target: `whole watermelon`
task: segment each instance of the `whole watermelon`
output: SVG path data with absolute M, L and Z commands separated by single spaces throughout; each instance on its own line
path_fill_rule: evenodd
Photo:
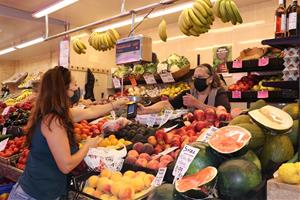
M 218 170 L 218 190 L 222 197 L 240 197 L 245 196 L 249 192 L 257 187 L 262 181 L 262 177 L 260 172 L 256 165 L 249 161 L 244 159 L 233 159 L 225 162 L 221 164 Z
M 147 200 L 184 200 L 184 198 L 175 190 L 175 186 L 172 184 L 164 184 L 160 186 L 159 186 L 152 191 L 148 197 Z

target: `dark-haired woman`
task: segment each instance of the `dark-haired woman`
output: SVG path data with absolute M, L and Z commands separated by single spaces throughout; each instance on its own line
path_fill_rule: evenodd
M 80 99 L 80 94 L 75 79 L 71 76 L 71 72 L 67 69 L 62 67 L 56 67 L 47 71 L 43 76 L 40 86 L 40 90 L 37 97 L 35 105 L 29 120 L 27 138 L 30 149 L 30 153 L 26 165 L 24 172 L 12 190 L 9 197 L 10 200 L 47 200 L 60 199 L 61 196 L 66 194 L 67 188 L 67 174 L 73 170 L 85 157 L 89 149 L 97 146 L 99 142 L 99 137 L 92 138 L 88 138 L 82 148 L 78 150 L 73 135 L 73 123 L 78 122 L 84 119 L 93 119 L 99 117 L 108 113 L 112 110 L 121 107 L 127 103 L 127 99 L 122 99 L 109 104 L 103 105 L 92 106 L 84 110 L 70 108 L 71 104 L 75 103 Z
M 139 114 L 144 114 L 157 113 L 164 109 L 178 109 L 184 107 L 195 109 L 200 109 L 204 110 L 207 108 L 211 108 L 215 109 L 218 106 L 224 106 L 229 113 L 231 108 L 231 107 L 226 93 L 222 83 L 219 77 L 212 68 L 209 64 L 203 64 L 196 68 L 193 77 L 193 86 L 191 90 L 184 91 L 177 96 L 173 99 L 168 101 L 161 101 L 149 107 L 139 106 L 138 111 Z

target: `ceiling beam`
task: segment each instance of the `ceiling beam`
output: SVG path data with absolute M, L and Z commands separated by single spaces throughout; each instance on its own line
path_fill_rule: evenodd
M 31 13 L 27 11 L 22 10 L 10 7 L 0 4 L 0 16 L 8 17 L 18 19 L 28 20 L 37 22 L 44 23 L 44 18 L 41 18 L 37 19 L 32 17 L 32 13 Z M 65 25 L 65 22 L 61 20 L 50 18 L 49 19 L 49 24 L 58 25 Z

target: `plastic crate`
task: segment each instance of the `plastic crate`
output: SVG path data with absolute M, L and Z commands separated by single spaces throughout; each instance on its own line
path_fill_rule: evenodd
M 4 193 L 10 193 L 15 183 L 8 183 L 10 184 L 1 185 L 0 188 L 0 195 Z

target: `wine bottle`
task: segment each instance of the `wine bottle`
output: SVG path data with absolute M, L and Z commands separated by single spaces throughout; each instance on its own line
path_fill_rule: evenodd
M 279 38 L 287 36 L 286 35 L 287 30 L 286 17 L 286 5 L 285 0 L 279 0 L 279 7 L 276 9 L 275 14 L 275 38 Z
M 300 8 L 298 4 L 297 0 L 293 0 L 293 1 L 289 9 L 288 18 L 288 36 L 300 36 Z

